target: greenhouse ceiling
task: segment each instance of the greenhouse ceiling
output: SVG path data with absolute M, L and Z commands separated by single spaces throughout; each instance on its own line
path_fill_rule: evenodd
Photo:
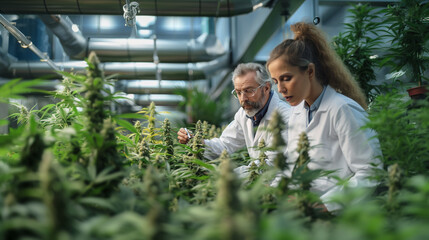
M 170 80 L 173 86 L 184 87 L 191 81 L 201 85 L 208 92 L 213 92 L 224 86 L 228 75 L 233 67 L 240 62 L 253 60 L 256 54 L 280 26 L 282 21 L 282 15 L 295 11 L 303 1 L 241 0 L 220 1 L 216 0 L 185 1 L 167 0 L 140 1 L 108 0 L 79 0 L 75 1 L 57 0 L 34 1 L 30 0 L 20 0 L 12 1 L 0 0 L 1 28 L 1 51 L 0 76 L 3 81 L 16 78 L 31 79 L 42 77 L 50 79 L 62 78 L 54 70 L 82 73 L 85 69 L 86 64 L 84 60 L 91 51 L 95 51 L 101 62 L 101 67 L 107 75 L 116 74 L 115 78 L 119 79 L 120 85 L 137 95 L 139 99 L 149 99 L 139 104 L 148 104 L 151 98 L 161 104 L 175 105 L 181 100 L 174 96 L 172 86 L 156 92 L 152 82 L 159 81 L 158 88 L 163 88 Z M 163 96 L 155 96 L 159 91 Z

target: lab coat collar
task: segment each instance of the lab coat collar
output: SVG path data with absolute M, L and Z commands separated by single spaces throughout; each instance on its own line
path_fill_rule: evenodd
M 271 90 L 269 94 L 269 97 L 266 103 L 262 109 L 260 110 L 252 117 L 247 116 L 247 114 L 246 113 L 246 117 L 250 119 L 252 121 L 253 127 L 255 127 L 259 126 L 260 123 L 266 114 L 271 100 L 273 95 L 273 91 Z M 255 121 L 254 117 L 257 119 Z
M 259 139 L 260 135 L 265 131 L 267 131 L 268 123 L 271 119 L 272 118 L 271 116 L 274 110 L 277 109 L 278 105 L 278 104 L 280 100 L 277 94 L 273 91 L 272 98 L 269 104 L 268 109 L 265 115 L 261 121 L 256 131 L 255 137 L 251 136 L 252 141 L 254 141 L 257 139 Z M 248 127 L 252 126 L 253 127 L 252 123 L 250 120 L 246 123 L 249 125 Z
M 319 107 L 318 112 L 324 112 L 328 111 L 328 108 L 332 105 L 328 103 L 331 101 L 332 97 L 333 96 L 337 93 L 331 86 L 327 85 L 326 90 L 323 97 Z
M 328 102 L 329 102 L 332 96 L 335 95 L 336 91 L 333 88 L 328 85 L 327 84 L 326 90 L 322 99 L 321 100 L 319 107 L 317 111 L 318 113 L 325 112 L 328 110 L 329 104 L 325 104 Z M 304 99 L 301 103 L 294 107 L 295 109 L 294 114 L 305 114 L 306 112 L 305 105 L 305 101 Z

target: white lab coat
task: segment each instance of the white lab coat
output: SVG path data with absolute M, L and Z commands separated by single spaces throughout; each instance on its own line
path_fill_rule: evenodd
M 292 108 L 289 121 L 288 144 L 287 148 L 288 154 L 288 162 L 291 170 L 298 156 L 296 149 L 298 142 L 299 136 L 302 132 L 306 132 L 310 142 L 311 149 L 309 153 L 311 160 L 308 166 L 311 169 L 336 170 L 335 175 L 343 179 L 350 178 L 348 186 L 372 186 L 376 184 L 365 178 L 371 174 L 371 163 L 377 164 L 381 167 L 380 159 L 376 157 L 381 157 L 381 152 L 378 139 L 374 138 L 375 132 L 370 130 L 360 130 L 367 120 L 367 113 L 360 105 L 353 100 L 337 92 L 332 87 L 328 86 L 319 107 L 308 126 L 307 111 L 304 107 L 304 101 L 300 104 Z M 341 187 L 336 185 L 336 181 L 333 178 L 323 177 L 314 181 L 311 190 L 319 195 L 321 199 L 325 204 L 329 211 L 336 210 L 340 206 L 328 202 L 330 198 L 341 191 Z M 291 175 L 288 171 L 287 175 Z
M 272 133 L 267 130 L 268 123 L 271 118 L 271 114 L 276 110 L 281 114 L 282 118 L 286 125 L 290 115 L 290 105 L 285 102 L 280 100 L 276 92 L 274 91 L 267 111 L 260 123 L 255 134 L 254 133 L 254 128 L 251 119 L 247 118 L 244 109 L 240 108 L 235 115 L 233 120 L 224 130 L 219 138 L 214 138 L 209 140 L 205 140 L 205 144 L 206 146 L 204 156 L 209 159 L 217 159 L 225 148 L 229 154 L 231 154 L 246 146 L 250 157 L 255 159 L 259 157 L 259 152 L 257 149 L 258 144 L 262 138 L 268 147 L 271 142 Z M 235 171 L 243 177 L 248 166 L 242 166 Z M 272 160 L 274 157 L 275 152 L 266 152 L 268 159 L 268 164 L 272 164 Z M 283 131 L 282 135 L 285 141 L 287 140 L 287 131 L 285 126 L 285 131 Z

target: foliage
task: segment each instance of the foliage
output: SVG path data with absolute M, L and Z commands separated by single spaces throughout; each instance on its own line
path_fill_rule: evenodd
M 225 92 L 216 100 L 212 99 L 208 94 L 202 91 L 195 87 L 196 88 L 183 89 L 179 89 L 176 93 L 184 97 L 184 101 L 180 103 L 180 109 L 187 114 L 188 118 L 186 123 L 188 125 L 194 123 L 199 120 L 202 121 L 206 121 L 218 127 L 222 126 L 226 119 L 230 118 L 225 114 L 229 112 L 228 97 L 230 95 Z
M 334 48 L 340 57 L 351 72 L 363 90 L 370 103 L 379 92 L 380 94 L 380 86 L 375 84 L 376 78 L 374 69 L 378 66 L 378 58 L 376 56 L 377 51 L 380 47 L 382 42 L 382 38 L 379 34 L 381 33 L 381 24 L 380 13 L 376 11 L 376 9 L 366 4 L 357 4 L 348 10 L 351 14 L 348 18 L 351 23 L 345 23 L 345 31 L 342 32 L 337 36 L 333 38 L 333 44 Z
M 417 174 L 427 174 L 429 165 L 429 150 L 428 146 L 429 136 L 429 113 L 428 102 L 421 100 L 420 104 L 424 107 L 416 108 L 414 102 L 410 100 L 404 100 L 406 96 L 396 92 L 392 92 L 384 95 L 379 95 L 370 107 L 368 127 L 375 130 L 381 146 L 385 168 L 397 163 L 402 170 L 404 175 L 408 177 Z
M 391 45 L 387 50 L 383 64 L 392 67 L 393 71 L 405 71 L 410 76 L 411 80 L 417 82 L 418 86 L 422 86 L 423 80 L 425 80 L 424 73 L 429 65 L 429 59 L 428 54 L 429 50 L 427 45 L 429 38 L 429 21 L 427 18 L 429 15 L 429 6 L 426 1 L 420 0 L 402 0 L 397 4 L 388 6 L 388 8 L 383 11 L 386 25 L 385 34 L 385 39 L 391 39 Z
M 156 122 L 156 105 L 133 114 L 114 115 L 109 106 L 116 97 L 106 86 L 109 82 L 97 68 L 95 58 L 90 62 L 86 76 L 63 73 L 65 89 L 52 95 L 62 100 L 39 110 L 27 110 L 15 116 L 22 120 L 16 129 L 11 129 L 8 135 L 0 136 L 0 239 L 231 239 L 423 239 L 427 238 L 429 180 L 427 174 L 427 137 L 429 122 L 427 108 L 414 108 L 398 96 L 379 96 L 371 106 L 369 127 L 377 129 L 383 152 L 386 169 L 375 172 L 373 177 L 380 179 L 385 190 L 374 196 L 371 189 L 349 188 L 344 184 L 344 194 L 337 196 L 336 202 L 343 206 L 343 210 L 334 215 L 319 211 L 320 200 L 311 190 L 311 182 L 332 173 L 308 169 L 310 142 L 303 133 L 299 145 L 299 157 L 291 169 L 292 175 L 286 179 L 281 173 L 291 167 L 281 162 L 285 144 L 279 135 L 285 125 L 277 115 L 269 125 L 276 141 L 259 144 L 260 164 L 255 164 L 249 177 L 243 180 L 235 174 L 236 158 L 224 152 L 219 159 L 212 161 L 205 159 L 201 139 L 218 136 L 215 129 L 208 122 L 200 121 L 193 127 L 194 140 L 186 145 L 178 143 L 167 119 L 161 125 Z M 278 150 L 276 166 L 264 164 L 267 150 Z M 237 154 L 248 162 L 253 160 L 242 154 Z M 273 184 L 276 177 L 281 177 L 278 185 Z M 139 119 L 131 124 L 126 118 Z M 97 108 L 93 113 L 87 108 Z M 340 184 L 348 179 L 340 179 Z
M 22 98 L 22 94 L 33 92 L 44 92 L 44 91 L 36 89 L 35 87 L 45 82 L 41 79 L 37 79 L 28 81 L 20 81 L 20 79 L 13 79 L 4 84 L 0 86 L 0 92 L 2 93 L 0 97 L 0 102 L 8 102 L 9 97 L 10 98 L 15 98 L 13 99 Z

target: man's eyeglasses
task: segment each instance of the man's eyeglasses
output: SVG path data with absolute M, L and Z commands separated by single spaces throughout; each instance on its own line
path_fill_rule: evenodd
M 243 94 L 249 97 L 253 97 L 256 93 L 256 91 L 260 88 L 266 84 L 263 84 L 258 87 L 256 88 L 250 88 L 240 91 L 232 90 L 231 94 L 236 98 L 238 99 L 238 97 L 243 95 Z

